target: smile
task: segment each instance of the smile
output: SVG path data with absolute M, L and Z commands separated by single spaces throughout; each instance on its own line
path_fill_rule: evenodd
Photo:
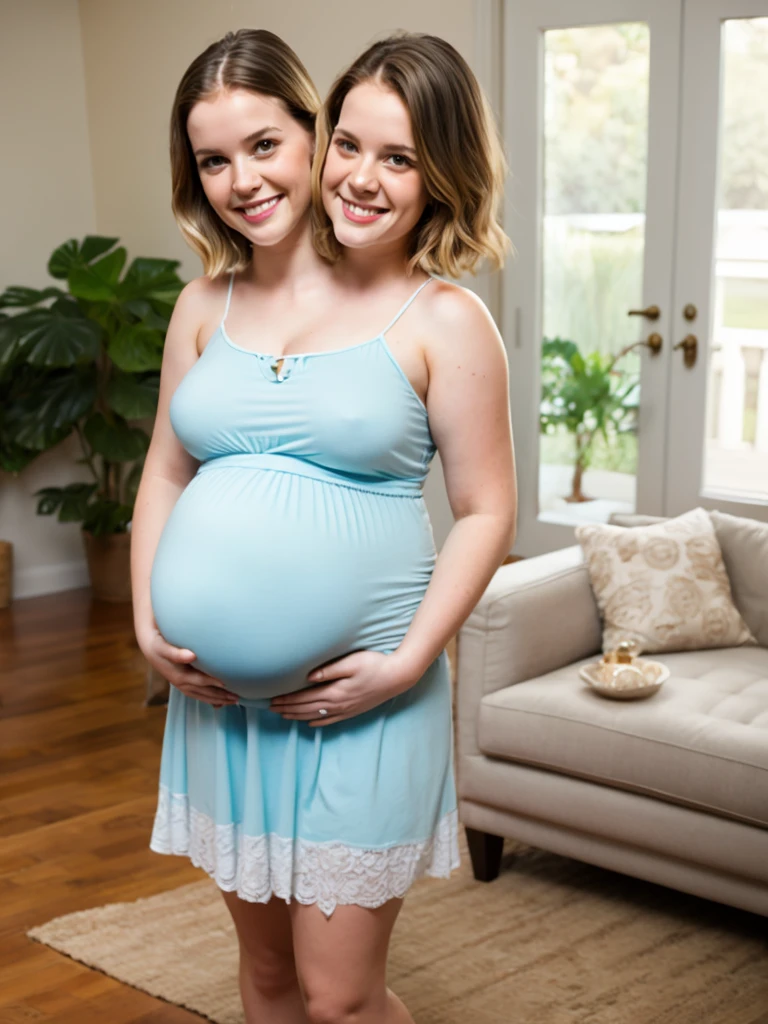
M 271 215 L 281 199 L 284 195 L 278 195 L 245 207 L 238 207 L 237 211 L 248 223 L 257 223 L 264 220 Z
M 357 204 L 340 197 L 344 214 L 346 218 L 356 223 L 369 223 L 379 219 L 389 211 L 385 208 L 381 208 Z

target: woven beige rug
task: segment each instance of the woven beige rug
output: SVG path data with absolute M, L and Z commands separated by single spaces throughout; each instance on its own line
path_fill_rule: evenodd
M 467 859 L 450 881 L 424 880 L 412 889 L 396 927 L 391 953 L 390 984 L 405 1001 L 418 1024 L 768 1024 L 768 922 L 762 918 L 531 849 L 508 847 L 502 877 L 488 885 L 473 881 Z M 29 936 L 137 988 L 194 1011 L 219 1024 L 243 1024 L 236 977 L 236 939 L 223 901 L 213 883 L 205 880 L 154 897 L 67 915 L 30 931 Z

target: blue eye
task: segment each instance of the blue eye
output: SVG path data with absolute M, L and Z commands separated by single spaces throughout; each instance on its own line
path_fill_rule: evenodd
M 261 139 L 256 143 L 255 150 L 261 155 L 266 155 L 272 153 L 276 147 L 276 143 L 275 140 L 267 139 Z

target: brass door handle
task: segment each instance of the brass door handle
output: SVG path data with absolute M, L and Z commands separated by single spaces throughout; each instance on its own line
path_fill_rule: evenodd
M 650 320 L 658 320 L 661 311 L 657 305 L 652 305 L 640 310 L 628 310 L 628 316 L 642 316 Z
M 684 361 L 686 367 L 690 368 L 695 365 L 697 356 L 698 341 L 696 335 L 690 334 L 674 346 L 672 350 L 683 349 Z
M 648 336 L 647 340 L 641 343 L 649 348 L 653 355 L 657 355 L 661 350 L 663 342 L 662 336 L 654 331 Z

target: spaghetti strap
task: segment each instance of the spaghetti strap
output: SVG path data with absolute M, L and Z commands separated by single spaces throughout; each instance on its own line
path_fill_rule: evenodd
M 220 326 L 223 326 L 226 320 L 230 306 L 234 281 L 234 271 L 230 274 L 230 278 L 227 296 L 226 303 L 222 319 L 221 320 Z
M 434 278 L 430 275 L 415 291 L 407 300 L 384 330 L 381 332 L 382 336 L 386 334 L 403 315 L 414 301 L 425 286 L 429 284 Z

